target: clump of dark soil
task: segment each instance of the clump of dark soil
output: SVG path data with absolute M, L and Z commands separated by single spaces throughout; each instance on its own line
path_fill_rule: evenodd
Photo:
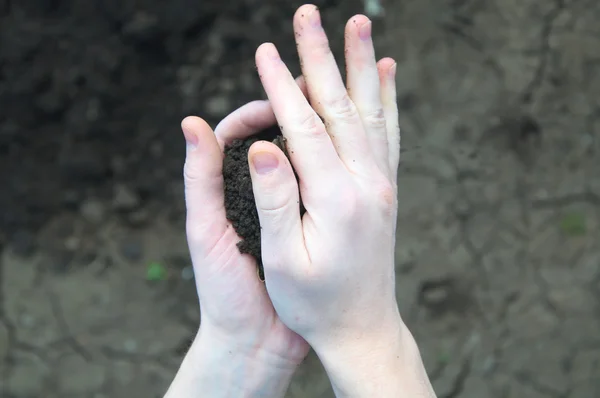
M 225 147 L 223 170 L 226 216 L 242 240 L 238 244 L 239 252 L 249 254 L 256 258 L 258 266 L 259 279 L 264 280 L 264 273 L 261 252 L 261 230 L 253 192 L 248 159 L 248 151 L 253 143 L 261 140 L 270 141 L 282 149 L 285 155 L 289 158 L 284 139 L 278 127 L 274 126 L 244 140 L 235 140 Z M 305 208 L 300 200 L 300 214 L 304 214 Z

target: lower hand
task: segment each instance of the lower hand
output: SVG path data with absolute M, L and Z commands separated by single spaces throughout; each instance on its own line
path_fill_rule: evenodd
M 187 152 L 184 170 L 185 192 L 187 211 L 187 238 L 193 264 L 202 318 L 199 333 L 166 397 L 180 398 L 198 396 L 260 396 L 270 397 L 283 396 L 294 370 L 307 354 L 309 347 L 305 340 L 283 324 L 276 313 L 263 283 L 258 278 L 256 261 L 249 255 L 241 255 L 236 245 L 240 239 L 225 216 L 222 167 L 224 145 L 235 138 L 250 135 L 276 123 L 269 101 L 255 101 L 237 110 L 222 121 L 214 132 L 201 118 L 188 117 L 181 123 L 187 143 Z

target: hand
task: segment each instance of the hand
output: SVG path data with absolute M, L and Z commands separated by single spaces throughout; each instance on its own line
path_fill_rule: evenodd
M 262 82 L 287 141 L 290 158 L 301 180 L 298 188 L 290 163 L 274 144 L 259 141 L 250 148 L 251 173 L 261 226 L 262 251 L 267 290 L 284 324 L 304 337 L 316 348 L 394 327 L 400 322 L 395 295 L 394 262 L 396 204 L 396 174 L 399 158 L 399 132 L 395 90 L 395 62 L 387 57 L 376 64 L 370 35 L 371 23 L 365 16 L 355 16 L 346 25 L 346 60 L 348 68 L 348 89 L 344 84 L 328 44 L 316 6 L 302 6 L 293 18 L 298 49 L 310 100 L 306 100 L 272 44 L 264 44 L 257 50 L 256 61 Z M 299 190 L 307 212 L 301 220 L 298 207 Z
M 257 50 L 256 61 L 262 82 L 287 142 L 291 161 L 300 179 L 297 185 L 290 163 L 279 148 L 269 142 L 257 142 L 251 147 L 249 156 L 253 186 L 261 227 L 262 254 L 267 290 L 282 321 L 309 342 L 321 359 L 338 394 L 352 396 L 431 396 L 431 391 L 412 337 L 402 322 L 395 297 L 394 251 L 397 202 L 396 177 L 400 151 L 400 141 L 395 86 L 396 63 L 388 57 L 376 62 L 371 37 L 371 23 L 364 15 L 351 18 L 346 27 L 347 88 L 343 82 L 331 51 L 316 7 L 307 4 L 299 9 L 294 18 L 295 36 L 310 103 L 304 97 L 272 44 L 264 44 Z M 301 219 L 298 206 L 300 193 L 306 210 Z
M 199 396 L 199 389 L 202 396 L 282 396 L 296 367 L 305 357 L 309 348 L 304 340 L 280 321 L 267 294 L 264 283 L 258 279 L 256 262 L 250 255 L 241 255 L 236 245 L 240 239 L 225 216 L 222 169 L 224 144 L 235 138 L 247 136 L 274 124 L 275 118 L 269 101 L 255 101 L 235 111 L 221 122 L 214 132 L 201 118 L 188 117 L 181 123 L 187 143 L 187 151 L 184 173 L 187 214 L 187 237 L 195 274 L 202 319 L 199 333 L 170 391 L 173 397 Z

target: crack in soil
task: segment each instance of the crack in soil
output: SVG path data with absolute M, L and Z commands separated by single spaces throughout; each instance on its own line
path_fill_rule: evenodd
M 458 398 L 463 391 L 465 386 L 466 380 L 471 372 L 472 362 L 471 358 L 466 358 L 462 364 L 459 372 L 457 375 L 449 392 L 439 397 L 442 398 Z
M 545 79 L 549 59 L 549 55 L 551 50 L 550 45 L 550 39 L 554 29 L 555 22 L 560 15 L 566 8 L 565 0 L 555 0 L 555 8 L 545 17 L 540 39 L 541 43 L 540 48 L 540 60 L 535 74 L 532 79 L 523 92 L 520 97 L 521 98 L 520 102 L 528 104 L 532 103 L 535 96 Z
M 93 358 L 92 354 L 87 350 L 83 346 L 72 333 L 64 315 L 63 309 L 59 299 L 54 292 L 49 291 L 48 296 L 52 311 L 53 314 L 57 321 L 59 328 L 65 337 L 63 341 L 69 346 L 87 362 L 92 362 Z

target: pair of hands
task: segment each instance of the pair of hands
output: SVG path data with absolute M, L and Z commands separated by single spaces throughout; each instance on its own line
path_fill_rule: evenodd
M 293 21 L 303 77 L 295 80 L 279 56 L 274 44 L 262 44 L 256 52 L 256 65 L 269 100 L 251 102 L 226 117 L 214 131 L 200 118 L 188 117 L 181 123 L 188 149 L 184 171 L 187 209 L 187 236 L 194 267 L 202 317 L 202 325 L 186 361 L 192 363 L 228 357 L 228 365 L 240 372 L 236 377 L 253 386 L 227 386 L 239 396 L 274 396 L 284 392 L 294 370 L 307 354 L 310 344 L 323 362 L 338 393 L 353 386 L 343 384 L 352 376 L 343 363 L 381 353 L 398 345 L 404 330 L 395 297 L 394 255 L 397 200 L 396 177 L 400 151 L 400 141 L 395 85 L 396 63 L 388 57 L 376 62 L 369 19 L 361 15 L 351 18 L 345 27 L 347 80 L 345 85 L 331 51 L 316 6 L 306 5 L 298 8 Z M 271 142 L 257 142 L 250 148 L 249 158 L 252 181 L 261 227 L 262 256 L 266 282 L 261 282 L 257 276 L 255 260 L 250 256 L 240 254 L 236 245 L 240 239 L 225 217 L 222 168 L 224 146 L 235 139 L 248 137 L 275 123 L 279 124 L 287 143 L 291 161 L 299 177 L 297 183 L 290 163 L 281 150 Z M 283 380 L 270 390 L 258 380 L 261 373 L 267 378 Z M 298 206 L 300 194 L 307 212 L 301 219 Z M 203 385 L 203 396 L 210 396 L 212 389 Z M 231 361 L 239 361 L 248 365 L 235 367 Z M 199 386 L 201 376 L 190 376 Z M 223 382 L 213 390 L 224 392 Z

